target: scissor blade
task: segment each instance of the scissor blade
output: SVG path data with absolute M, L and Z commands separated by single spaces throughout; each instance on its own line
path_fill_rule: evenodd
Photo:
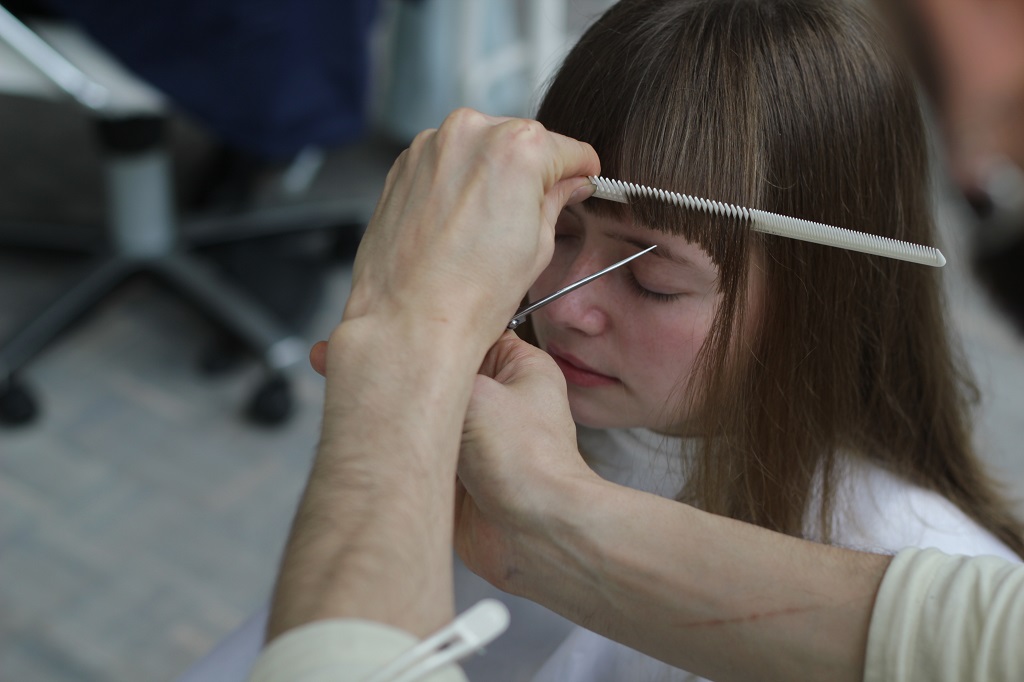
M 645 249 L 605 268 L 563 288 L 520 310 L 512 319 L 507 327 L 509 329 L 514 329 L 522 323 L 527 315 L 584 285 L 655 249 L 658 245 L 653 245 Z

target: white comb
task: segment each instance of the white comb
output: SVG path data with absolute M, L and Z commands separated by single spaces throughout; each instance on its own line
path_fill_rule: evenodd
M 936 267 L 942 267 L 947 261 L 938 249 L 871 234 L 730 204 L 593 175 L 590 179 L 596 188 L 593 197 L 629 204 L 631 197 L 649 197 L 689 209 L 744 220 L 752 230 L 760 232 Z

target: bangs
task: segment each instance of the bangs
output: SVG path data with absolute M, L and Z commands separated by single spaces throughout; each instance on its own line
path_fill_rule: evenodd
M 691 21 L 679 19 L 680 3 L 641 8 L 647 14 L 640 23 L 629 18 L 637 3 L 620 2 L 591 27 L 568 56 L 539 107 L 537 119 L 550 130 L 590 143 L 601 159 L 602 176 L 724 202 L 755 207 L 759 205 L 760 152 L 757 140 L 755 70 L 751 65 L 753 36 L 745 35 L 741 22 L 729 21 L 734 8 L 721 4 L 707 6 Z M 587 201 L 588 211 L 634 221 L 639 225 L 682 237 L 701 246 L 722 271 L 743 267 L 750 232 L 740 220 L 716 216 L 652 199 L 632 199 L 629 205 L 599 200 Z M 628 35 L 620 31 L 620 26 L 635 27 Z

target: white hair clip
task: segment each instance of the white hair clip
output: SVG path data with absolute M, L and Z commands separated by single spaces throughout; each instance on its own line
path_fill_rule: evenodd
M 419 680 L 443 667 L 476 651 L 492 641 L 507 629 L 510 619 L 509 611 L 503 603 L 494 599 L 484 599 L 460 615 L 450 624 L 408 650 L 362 682 L 412 682 Z

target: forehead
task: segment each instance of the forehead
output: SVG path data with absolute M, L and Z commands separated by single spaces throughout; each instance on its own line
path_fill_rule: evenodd
M 677 267 L 690 269 L 715 275 L 718 270 L 707 251 L 698 243 L 687 240 L 684 236 L 654 229 L 637 223 L 627 214 L 616 216 L 593 211 L 588 205 L 601 199 L 591 199 L 584 203 L 566 207 L 562 214 L 565 219 L 576 223 L 606 238 L 634 246 L 639 250 L 655 244 L 659 247 L 649 254 L 653 258 L 649 261 L 660 262 Z

